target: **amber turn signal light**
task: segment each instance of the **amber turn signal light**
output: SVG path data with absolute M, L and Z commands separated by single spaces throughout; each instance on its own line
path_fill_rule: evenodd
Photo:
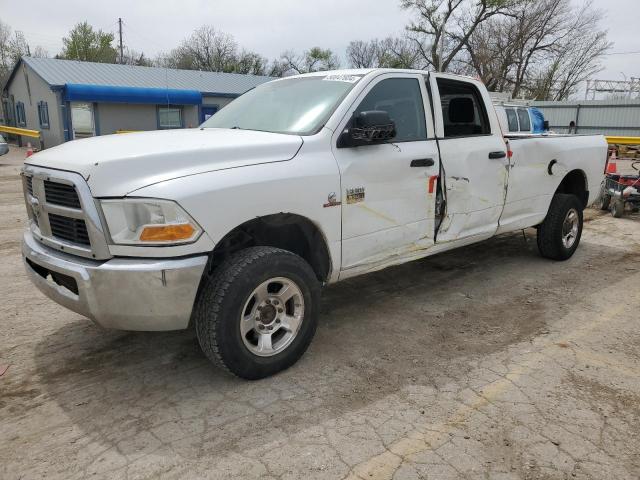
M 140 241 L 151 242 L 164 242 L 171 241 L 186 240 L 192 237 L 195 231 L 194 227 L 190 224 L 185 224 L 162 225 L 150 226 L 145 226 L 140 236 Z

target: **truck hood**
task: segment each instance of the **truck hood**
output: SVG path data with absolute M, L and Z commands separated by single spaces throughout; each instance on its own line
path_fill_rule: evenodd
M 300 136 L 234 129 L 184 129 L 176 130 L 155 131 L 102 136 L 68 142 L 56 147 L 42 151 L 30 157 L 25 163 L 32 165 L 80 173 L 87 181 L 94 197 L 117 197 L 124 196 L 148 185 L 180 177 L 206 172 L 266 163 L 290 160 L 296 155 L 303 142 Z

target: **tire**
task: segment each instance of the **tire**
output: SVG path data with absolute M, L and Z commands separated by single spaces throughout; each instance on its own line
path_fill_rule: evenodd
M 611 208 L 611 212 L 612 216 L 616 218 L 620 218 L 623 216 L 624 212 L 625 203 L 621 200 L 617 200 L 612 203 Z
M 293 365 L 305 352 L 314 336 L 318 321 L 320 294 L 320 284 L 309 264 L 299 256 L 287 251 L 271 247 L 251 247 L 236 253 L 221 264 L 212 275 L 205 278 L 194 311 L 197 338 L 203 351 L 208 358 L 231 373 L 242 378 L 252 380 L 268 377 Z M 285 284 L 293 288 L 294 296 L 284 302 L 286 292 L 279 297 Z M 268 343 L 260 341 L 265 335 L 271 338 Z M 290 325 L 297 323 L 297 330 Z
M 556 194 L 553 198 L 548 212 L 545 219 L 538 229 L 537 238 L 538 249 L 541 255 L 546 258 L 562 261 L 568 259 L 573 255 L 579 244 L 581 237 L 583 226 L 583 210 L 582 205 L 577 196 L 568 194 Z M 568 222 L 576 228 L 567 229 Z M 568 219 L 570 214 L 572 214 L 571 220 Z M 573 234 L 569 238 L 569 232 Z
M 600 210 L 605 211 L 609 210 L 610 205 L 611 201 L 611 196 L 608 194 L 603 192 L 605 191 L 603 190 L 598 200 L 598 206 Z

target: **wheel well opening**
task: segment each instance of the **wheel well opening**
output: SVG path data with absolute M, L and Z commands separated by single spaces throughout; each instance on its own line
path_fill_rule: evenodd
M 576 195 L 582 204 L 583 208 L 587 208 L 589 193 L 587 189 L 587 182 L 585 173 L 580 170 L 573 170 L 566 175 L 558 187 L 555 193 Z
M 279 248 L 295 253 L 304 259 L 310 264 L 319 280 L 323 282 L 329 279 L 331 268 L 331 261 L 327 245 L 323 236 L 318 227 L 308 219 L 299 215 L 287 213 L 281 213 L 253 219 L 240 225 L 224 236 L 214 249 L 211 256 L 209 268 L 211 272 L 228 257 L 234 253 L 245 248 L 256 246 L 267 246 Z

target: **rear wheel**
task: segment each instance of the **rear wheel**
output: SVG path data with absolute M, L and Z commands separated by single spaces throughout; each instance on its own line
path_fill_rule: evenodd
M 540 254 L 544 257 L 556 260 L 567 260 L 573 255 L 579 244 L 583 226 L 583 212 L 582 205 L 577 196 L 568 194 L 556 194 L 553 198 L 548 212 L 545 219 L 538 229 L 537 236 L 537 242 Z
M 235 254 L 218 267 L 213 276 L 205 279 L 195 310 L 195 319 L 197 336 L 202 349 L 207 357 L 237 376 L 247 379 L 258 379 L 272 375 L 294 364 L 306 350 L 314 335 L 317 326 L 320 286 L 313 270 L 306 261 L 291 252 L 271 247 L 252 247 Z

